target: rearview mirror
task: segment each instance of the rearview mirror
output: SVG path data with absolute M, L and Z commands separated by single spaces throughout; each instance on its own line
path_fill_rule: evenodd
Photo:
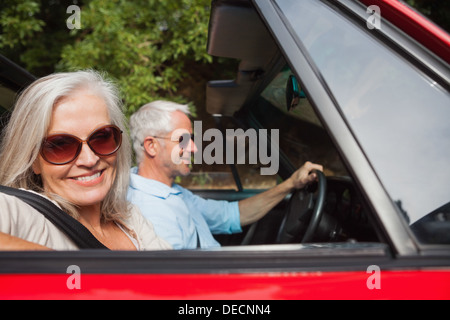
M 298 105 L 300 97 L 301 98 L 306 98 L 305 94 L 304 93 L 301 89 L 297 80 L 294 75 L 290 75 L 287 82 L 286 89 L 286 103 L 288 112 L 292 109 Z

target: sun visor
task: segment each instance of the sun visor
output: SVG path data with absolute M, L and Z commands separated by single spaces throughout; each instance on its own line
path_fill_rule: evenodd
M 213 7 L 210 19 L 207 51 L 209 55 L 253 61 L 258 60 L 267 61 L 273 54 L 276 49 L 273 39 L 253 7 L 237 1 L 225 2 L 218 1 Z
M 217 0 L 212 2 L 212 6 L 209 27 L 207 51 L 209 55 L 240 60 L 235 80 L 221 80 L 211 81 L 207 84 L 206 95 L 206 109 L 211 114 L 221 114 L 225 116 L 231 116 L 242 107 L 255 87 L 256 83 L 265 76 L 265 71 L 279 54 L 278 49 L 270 33 L 255 10 L 250 1 L 225 0 Z
M 239 85 L 233 80 L 217 80 L 215 81 L 209 81 L 207 85 L 206 94 L 206 100 L 207 112 L 211 114 L 220 114 L 224 116 L 232 116 L 235 112 L 241 108 L 245 101 L 251 88 L 251 84 Z

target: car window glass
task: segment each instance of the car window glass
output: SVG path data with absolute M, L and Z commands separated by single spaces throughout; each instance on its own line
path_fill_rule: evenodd
M 290 68 L 286 67 L 276 76 L 265 90 L 261 94 L 261 100 L 257 107 L 253 111 L 257 118 L 266 128 L 275 128 L 279 130 L 279 136 L 280 149 L 289 159 L 296 168 L 300 167 L 304 162 L 309 161 L 322 164 L 326 175 L 331 176 L 347 176 L 348 174 L 339 156 L 337 151 L 313 109 L 307 97 L 300 98 L 297 105 L 290 110 L 287 110 L 286 91 L 289 76 L 293 75 Z
M 250 143 L 249 138 L 241 140 L 238 137 L 243 135 L 238 132 L 239 126 L 229 117 L 222 117 L 214 119 L 212 118 L 194 121 L 194 130 L 196 125 L 201 128 L 201 137 L 196 137 L 194 141 L 201 141 L 201 150 L 197 151 L 202 153 L 202 159 L 201 163 L 196 163 L 192 160 L 192 171 L 188 176 L 182 177 L 177 177 L 176 182 L 186 188 L 193 190 L 197 190 L 208 189 L 217 190 L 221 189 L 238 191 L 238 185 L 233 174 L 230 164 L 234 165 L 243 189 L 267 189 L 277 184 L 277 175 L 261 175 L 260 170 L 264 165 L 260 163 L 259 158 L 256 156 L 256 163 L 250 160 L 250 154 L 254 155 L 259 153 L 255 144 Z M 218 138 L 223 144 L 222 157 L 215 157 L 220 148 L 216 148 L 213 144 L 217 143 L 214 138 L 209 138 L 208 132 L 216 134 Z M 226 158 L 227 146 L 227 142 L 229 147 L 234 146 L 234 159 L 228 163 Z M 238 143 L 244 147 L 241 151 L 237 149 Z M 212 155 L 212 159 L 207 160 L 208 155 Z
M 288 110 L 288 99 L 286 95 L 289 80 L 293 75 L 292 70 L 286 66 L 274 77 L 268 86 L 264 89 L 259 98 L 250 108 L 252 114 L 262 127 L 279 131 L 280 158 L 287 157 L 294 170 L 304 164 L 305 160 L 323 165 L 323 170 L 327 178 L 327 186 L 326 203 L 321 221 L 314 237 L 314 242 L 355 241 L 375 242 L 380 241 L 366 205 L 349 174 L 339 154 L 328 133 L 324 128 L 306 95 L 302 94 L 296 106 Z M 296 204 L 296 211 L 301 212 L 301 205 Z
M 409 223 L 413 224 L 425 217 L 440 226 L 447 225 L 445 234 L 448 234 L 448 212 L 450 177 L 450 169 L 448 165 L 450 157 L 450 94 L 435 81 L 424 74 L 400 56 L 369 35 L 369 30 L 363 30 L 342 16 L 338 15 L 323 3 L 315 1 L 287 1 L 276 1 L 297 35 L 297 40 L 301 42 L 308 52 L 328 86 L 384 186 Z M 427 242 L 447 242 L 445 238 L 436 240 L 432 234 L 438 229 L 430 227 L 421 234 L 413 227 L 420 240 Z

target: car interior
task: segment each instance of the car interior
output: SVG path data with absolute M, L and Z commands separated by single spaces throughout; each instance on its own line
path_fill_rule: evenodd
M 216 118 L 222 128 L 265 129 L 279 129 L 279 144 L 274 152 L 278 152 L 280 160 L 279 179 L 285 180 L 306 161 L 323 164 L 326 178 L 302 191 L 295 192 L 290 195 L 261 220 L 246 228 L 242 234 L 226 235 L 214 235 L 223 246 L 236 245 L 323 242 L 381 242 L 382 236 L 371 220 L 370 211 L 341 158 L 331 138 L 322 124 L 301 87 L 300 82 L 289 68 L 289 64 L 254 10 L 243 5 L 229 6 L 216 6 L 211 17 L 208 44 L 208 53 L 214 56 L 229 58 L 240 61 L 233 80 L 213 80 L 208 83 L 206 103 L 208 112 Z M 238 190 L 195 190 L 194 192 L 206 198 L 229 200 L 237 200 L 250 196 L 259 191 L 243 188 L 238 174 L 234 174 Z
M 370 220 L 369 210 L 351 177 L 326 131 L 315 114 L 304 93 L 299 90 L 291 94 L 292 90 L 292 83 L 296 81 L 289 68 L 285 64 L 273 80 L 251 104 L 246 105 L 229 119 L 219 118 L 223 122 L 239 123 L 245 131 L 249 128 L 262 129 L 278 129 L 280 134 L 278 149 L 270 151 L 279 153 L 280 161 L 280 178 L 285 179 L 306 161 L 323 164 L 325 175 L 324 179 L 290 195 L 261 220 L 249 227 L 245 228 L 243 234 L 227 235 L 215 235 L 216 239 L 223 245 L 274 244 L 316 242 L 379 242 L 379 235 Z M 204 197 L 225 200 L 237 200 L 250 196 L 261 191 L 240 189 L 236 190 L 194 190 L 195 193 Z M 289 96 L 295 96 L 296 102 L 292 102 Z

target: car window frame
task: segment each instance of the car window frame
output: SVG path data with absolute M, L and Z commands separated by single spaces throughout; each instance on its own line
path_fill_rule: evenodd
M 418 254 L 421 249 L 420 245 L 402 216 L 401 212 L 393 202 L 379 179 L 341 112 L 336 100 L 331 93 L 312 59 L 303 45 L 296 37 L 294 32 L 278 7 L 275 0 L 268 1 L 260 0 L 254 0 L 255 5 L 266 25 L 269 29 L 304 90 L 323 125 L 334 142 L 347 168 L 366 199 L 373 212 L 377 212 L 375 219 L 379 224 L 396 254 L 405 256 Z M 332 7 L 334 5 L 328 1 L 321 1 Z M 356 19 L 355 16 L 345 16 L 349 19 Z M 354 23 L 360 24 L 359 20 Z
M 450 89 L 450 83 L 445 75 L 450 69 L 446 66 L 442 66 L 439 74 L 432 70 L 432 66 L 436 66 L 441 60 L 429 51 L 426 57 L 424 47 L 417 43 L 415 43 L 417 51 L 421 54 L 421 59 L 417 56 L 411 39 L 403 33 L 404 41 L 408 43 L 408 51 L 405 50 L 405 46 L 396 44 L 389 35 L 391 29 L 397 31 L 397 37 L 403 35 L 398 30 L 383 19 L 382 24 L 383 28 L 374 30 L 368 28 L 365 22 L 367 15 L 363 20 L 360 15 L 350 13 L 346 11 L 342 12 L 341 2 L 346 3 L 350 1 L 343 0 L 338 4 L 335 2 L 329 3 L 325 1 L 320 2 L 323 8 L 328 8 L 327 12 L 339 11 L 335 18 L 344 18 L 348 23 L 349 29 L 351 24 L 353 30 L 357 29 L 359 35 L 365 34 L 370 41 L 378 44 L 375 49 L 381 49 L 389 54 L 394 59 L 401 59 L 395 63 L 402 61 L 399 65 L 406 67 L 407 71 L 412 71 L 418 75 L 420 80 L 425 79 L 435 85 L 448 92 Z M 366 140 L 365 144 L 363 145 L 367 152 L 372 157 L 368 157 L 372 162 L 373 166 L 378 170 L 379 162 L 374 158 L 373 148 L 368 148 L 369 146 L 367 139 L 367 135 L 362 135 L 360 129 L 356 128 L 354 132 L 356 141 L 360 138 Z M 339 92 L 336 92 L 336 95 L 339 99 L 332 97 L 337 101 L 336 104 L 351 129 L 356 123 L 348 117 L 347 111 L 339 105 L 340 101 Z M 386 188 L 392 192 L 395 189 L 399 190 L 396 183 L 394 185 L 392 179 L 389 181 L 383 170 L 379 175 L 382 181 L 386 182 Z M 416 236 L 416 243 L 421 246 L 429 245 L 429 243 L 418 241 L 419 236 Z M 428 175 L 424 175 L 421 179 L 426 181 Z M 330 84 L 335 91 L 335 83 Z M 298 36 L 297 32 L 294 32 L 294 37 Z M 361 11 L 364 11 L 364 7 L 360 7 Z M 435 205 L 443 203 L 434 202 Z M 399 206 L 400 211 L 403 212 L 403 209 Z M 441 193 L 441 200 L 448 200 L 446 198 L 442 199 Z M 343 27 L 345 24 L 338 23 Z M 442 243 L 443 247 L 448 244 Z M 435 64 L 432 63 L 435 58 Z M 325 75 L 327 73 L 322 69 Z M 434 130 L 428 130 L 430 133 Z M 298 38 L 297 41 L 302 42 Z M 414 124 L 411 128 L 415 128 Z M 441 156 L 443 160 L 445 158 Z M 425 146 L 424 142 L 422 145 Z
M 337 11 L 354 25 L 358 26 L 361 31 L 376 39 L 382 46 L 400 56 L 418 70 L 438 83 L 446 90 L 450 90 L 450 70 L 445 62 L 439 57 L 427 49 L 387 21 L 382 20 L 383 28 L 374 30 L 367 28 L 366 23 L 367 16 L 366 7 L 359 2 L 347 0 L 329 1 L 321 1 L 332 10 Z M 392 226 L 384 224 L 387 228 L 400 232 L 404 232 L 405 237 L 410 237 L 411 244 L 415 247 L 417 254 L 435 255 L 448 256 L 450 253 L 448 244 L 433 244 L 420 242 L 408 224 L 403 221 L 397 221 L 399 224 Z M 304 53 L 309 64 L 320 80 L 320 74 L 316 68 L 312 59 L 308 54 L 302 44 L 297 41 L 296 42 L 300 49 Z M 380 220 L 389 221 L 388 215 L 392 215 L 392 212 L 388 214 L 383 211 L 379 212 L 381 215 Z M 276 0 L 270 1 L 281 18 L 283 18 L 281 11 L 276 5 Z M 391 203 L 395 212 L 401 217 L 403 215 L 396 205 Z M 350 133 L 352 131 L 343 114 L 341 114 L 342 119 L 346 124 Z M 293 36 L 293 30 L 289 30 L 289 23 L 284 21 L 285 26 Z M 341 112 L 336 99 L 332 99 L 340 114 Z M 322 81 L 323 86 L 327 89 L 326 82 Z M 321 103 L 317 103 L 314 107 L 321 106 Z M 321 114 L 325 117 L 328 111 Z M 396 233 L 392 237 L 397 238 Z M 383 188 L 381 182 L 379 187 Z M 372 196 L 371 192 L 366 192 Z M 391 223 L 395 221 L 391 218 Z M 257 4 L 261 1 L 256 0 Z M 331 91 L 328 90 L 331 97 Z M 278 35 L 277 39 L 281 39 Z M 360 179 L 360 183 L 364 183 Z

